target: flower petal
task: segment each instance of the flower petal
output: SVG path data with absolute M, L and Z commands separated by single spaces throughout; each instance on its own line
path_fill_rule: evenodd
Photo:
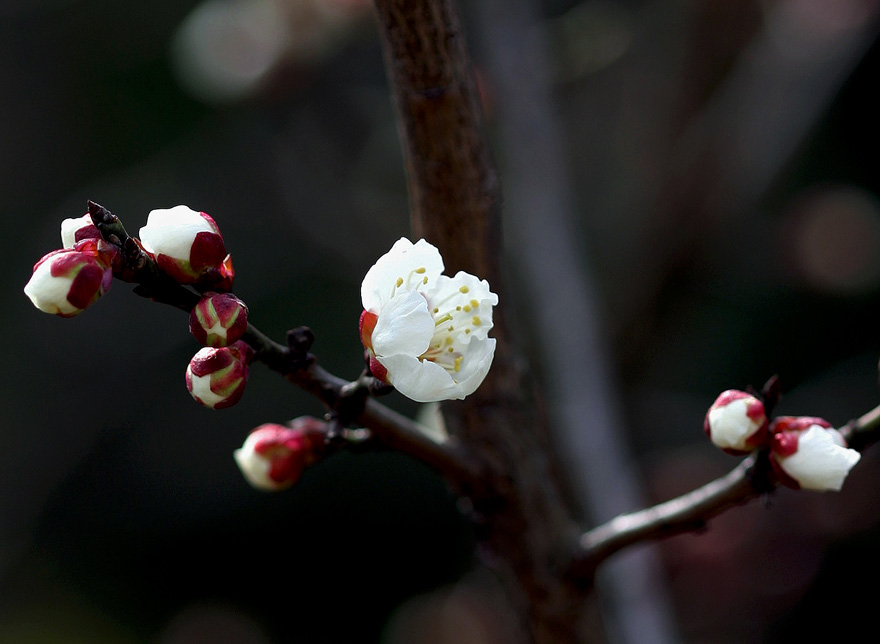
M 233 451 L 233 456 L 240 470 L 244 477 L 250 485 L 257 489 L 267 491 L 277 491 L 281 486 L 269 477 L 269 471 L 271 467 L 271 462 L 265 459 L 255 458 L 253 447 L 246 442 L 244 446 Z
M 146 226 L 140 229 L 139 235 L 145 249 L 152 253 L 160 253 L 176 259 L 189 260 L 192 246 L 197 234 L 205 232 L 219 235 L 219 230 L 199 212 L 195 211 L 184 205 L 179 205 L 169 209 L 156 209 L 149 213 Z
M 361 290 L 362 303 L 365 310 L 378 311 L 402 288 L 406 290 L 422 289 L 426 286 L 430 287 L 444 269 L 443 261 L 437 248 L 422 239 L 414 244 L 406 238 L 401 238 L 368 271 L 362 283 Z M 401 286 L 396 286 L 400 280 Z
M 388 371 L 388 380 L 400 393 L 417 402 L 434 402 L 443 400 L 462 399 L 474 392 L 483 381 L 492 364 L 496 342 L 494 337 L 473 342 L 467 357 L 471 359 L 463 361 L 462 368 L 460 372 L 451 372 L 434 362 L 427 360 L 422 360 L 410 355 L 398 354 L 378 359 Z
M 432 402 L 459 398 L 464 397 L 457 395 L 457 386 L 449 372 L 439 365 L 427 360 L 421 360 L 411 355 L 397 354 L 379 359 L 388 372 L 387 379 L 401 394 L 417 402 Z
M 450 316 L 450 323 L 456 330 L 456 344 L 467 344 L 473 338 L 485 339 L 493 326 L 493 308 L 498 302 L 498 296 L 491 292 L 488 282 L 461 270 L 453 278 L 441 274 L 434 283 L 434 287 L 424 294 L 434 315 L 446 314 Z
M 840 491 L 848 473 L 860 459 L 861 453 L 841 445 L 836 431 L 814 425 L 798 436 L 797 451 L 792 455 L 779 459 L 779 464 L 785 472 L 799 483 L 802 488 L 823 491 L 827 490 Z
M 68 249 L 72 249 L 77 242 L 83 239 L 93 238 L 100 239 L 101 235 L 88 213 L 78 218 L 69 218 L 62 221 L 61 228 L 62 247 Z
M 372 336 L 373 351 L 378 358 L 394 354 L 409 354 L 415 357 L 420 355 L 427 350 L 434 332 L 434 320 L 428 311 L 426 299 L 417 291 L 400 293 L 389 301 L 380 312 Z
M 52 276 L 49 262 L 39 265 L 24 288 L 24 292 L 38 309 L 47 313 L 65 316 L 73 316 L 82 311 L 66 299 L 72 282 L 69 278 Z
M 225 396 L 215 393 L 211 388 L 211 375 L 198 376 L 190 374 L 191 389 L 190 394 L 202 405 L 211 408 L 216 408 L 216 406 L 226 400 Z

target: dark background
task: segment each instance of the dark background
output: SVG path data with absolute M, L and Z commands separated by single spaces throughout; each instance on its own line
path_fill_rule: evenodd
M 317 403 L 258 366 L 238 407 L 217 412 L 198 407 L 185 392 L 183 370 L 197 347 L 180 312 L 141 300 L 122 282 L 80 317 L 66 321 L 39 313 L 21 292 L 36 259 L 60 245 L 60 221 L 83 214 L 87 198 L 109 207 L 135 235 L 150 210 L 184 203 L 217 219 L 236 264 L 236 293 L 248 303 L 253 323 L 279 340 L 288 328 L 307 323 L 318 335 L 314 350 L 326 369 L 353 379 L 361 369 L 359 283 L 370 264 L 409 228 L 403 171 L 377 36 L 369 11 L 353 9 L 333 25 L 313 17 L 275 53 L 268 32 L 304 22 L 303 2 L 285 1 L 285 20 L 231 23 L 218 51 L 246 70 L 274 60 L 255 85 L 196 85 L 180 68 L 180 26 L 197 2 L 7 1 L 0 6 L 0 194 L 4 229 L 2 326 L 7 358 L 0 394 L 0 643 L 461 641 L 425 627 L 432 599 L 409 600 L 460 581 L 472 558 L 472 537 L 441 481 L 420 464 L 394 454 L 337 456 L 308 471 L 299 485 L 282 495 L 259 494 L 244 484 L 230 455 L 253 426 L 321 412 Z M 650 499 L 660 501 L 720 476 L 737 462 L 711 448 L 701 432 L 703 414 L 718 392 L 782 377 L 782 413 L 820 415 L 839 425 L 877 405 L 880 294 L 880 206 L 877 199 L 877 2 L 844 0 L 574 2 L 546 0 L 535 28 L 547 38 L 553 92 L 585 269 L 597 287 L 602 331 L 625 421 L 618 434 L 633 453 Z M 665 577 L 681 639 L 693 643 L 778 642 L 831 635 L 844 640 L 871 617 L 871 595 L 855 591 L 878 574 L 878 456 L 868 451 L 840 494 L 780 493 L 717 518 L 706 532 L 663 542 Z M 468 12 L 468 34 L 479 62 L 492 43 L 484 24 Z M 492 132 L 501 112 L 491 74 L 481 65 L 481 82 Z M 471 605 L 470 638 L 480 642 L 479 606 Z M 528 293 L 512 293 L 528 328 Z M 417 409 L 395 394 L 388 403 L 410 414 Z M 461 621 L 461 606 L 447 602 L 444 609 Z

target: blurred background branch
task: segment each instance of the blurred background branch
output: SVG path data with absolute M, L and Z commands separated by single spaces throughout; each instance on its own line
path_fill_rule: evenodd
M 523 285 L 519 307 L 527 312 L 533 356 L 542 372 L 553 443 L 580 512 L 594 522 L 601 522 L 645 504 L 640 478 L 620 427 L 624 422 L 618 408 L 620 403 L 589 264 L 577 239 L 576 212 L 557 109 L 554 103 L 548 42 L 549 32 L 539 27 L 536 5 L 530 1 L 502 2 L 487 0 L 475 6 L 491 84 L 503 173 L 509 257 L 516 258 L 512 272 Z M 605 565 L 598 579 L 613 641 L 640 643 L 677 641 L 663 589 L 656 552 L 643 548 Z

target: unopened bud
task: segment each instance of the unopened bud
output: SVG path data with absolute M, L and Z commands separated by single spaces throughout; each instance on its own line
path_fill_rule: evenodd
M 819 491 L 840 490 L 849 472 L 860 459 L 861 455 L 855 450 L 848 448 L 842 434 L 823 419 L 812 417 L 786 417 L 776 418 L 771 425 L 771 463 L 782 484 L 795 489 L 803 488 Z
M 727 390 L 720 395 L 709 409 L 704 420 L 704 430 L 712 442 L 723 451 L 736 455 L 745 454 L 766 443 L 768 421 L 762 401 L 747 392 L 736 390 Z
M 61 228 L 61 235 L 63 248 L 69 249 L 74 248 L 75 244 L 85 239 L 101 239 L 102 235 L 98 229 L 94 224 L 90 214 L 88 213 L 78 218 L 69 218 L 62 221 Z
M 288 488 L 299 480 L 305 467 L 317 460 L 324 445 L 323 423 L 312 417 L 294 420 L 291 427 L 275 424 L 264 424 L 253 430 L 239 449 L 235 450 L 233 456 L 246 480 L 255 488 L 266 491 L 278 491 Z
M 222 236 L 216 223 L 207 213 L 194 211 L 183 204 L 169 209 L 157 209 L 149 213 L 146 226 L 140 229 L 139 237 L 145 250 L 154 256 L 160 269 L 180 283 L 210 285 L 220 290 L 227 290 L 231 287 L 234 274 L 231 259 L 227 254 Z
M 48 253 L 35 264 L 32 276 L 24 288 L 25 292 L 35 306 L 42 311 L 64 317 L 76 316 L 93 303 L 111 287 L 113 276 L 110 267 L 114 250 L 111 246 L 102 240 L 86 239 L 75 244 L 74 248 L 61 249 Z
M 228 347 L 213 348 L 207 347 L 197 352 L 188 365 L 185 375 L 187 388 L 194 399 L 205 407 L 219 409 L 230 407 L 237 403 L 243 395 L 248 376 L 248 365 L 253 355 L 253 350 L 243 342 L 239 341 Z
M 199 302 L 193 309 L 190 315 L 189 327 L 192 334 L 201 344 L 210 347 L 222 347 L 227 346 L 239 340 L 247 328 L 247 319 L 248 309 L 244 302 L 232 294 L 208 292 L 202 296 Z

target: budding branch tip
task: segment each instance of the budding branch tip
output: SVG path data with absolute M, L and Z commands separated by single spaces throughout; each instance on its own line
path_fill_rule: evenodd
M 107 225 L 115 223 L 118 219 L 107 209 L 94 201 L 88 200 L 88 211 L 93 221 L 96 226 Z

